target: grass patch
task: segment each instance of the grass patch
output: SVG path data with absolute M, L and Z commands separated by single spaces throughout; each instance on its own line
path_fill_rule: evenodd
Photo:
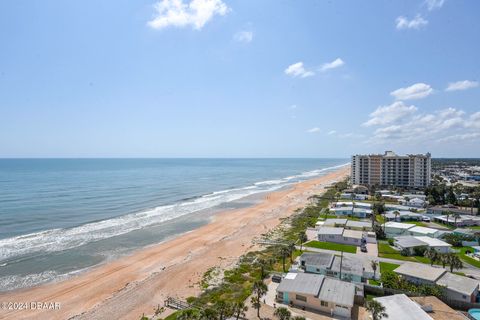
M 323 242 L 313 240 L 304 244 L 306 245 L 304 246 L 309 247 L 323 249 L 336 251 L 340 251 L 352 253 L 356 253 L 357 249 L 357 247 L 352 245 L 338 244 L 337 243 Z
M 430 264 L 430 259 L 427 258 L 422 256 L 405 256 L 401 255 L 400 251 L 398 251 L 391 247 L 388 243 L 383 241 L 379 241 L 378 244 L 378 256 L 380 257 L 398 260 L 407 261 L 418 262 L 426 264 Z M 440 263 L 436 261 L 435 265 L 440 265 Z
M 389 271 L 392 271 L 401 265 L 397 264 L 384 262 L 381 262 L 379 263 L 380 267 L 380 271 L 381 273 Z
M 368 283 L 372 285 L 380 286 L 380 282 L 378 280 L 370 279 L 369 278 Z
M 424 227 L 428 227 L 428 225 L 423 222 L 419 221 L 401 221 L 404 223 L 409 224 L 413 224 L 417 226 Z
M 475 267 L 480 268 L 480 261 L 478 261 L 466 255 L 466 251 L 469 250 L 470 252 L 474 252 L 473 248 L 469 247 L 453 247 L 454 249 L 458 250 L 458 254 L 461 260 Z
M 175 320 L 177 319 L 177 315 L 181 312 L 178 311 L 174 313 L 173 313 L 167 317 L 163 319 L 166 320 Z

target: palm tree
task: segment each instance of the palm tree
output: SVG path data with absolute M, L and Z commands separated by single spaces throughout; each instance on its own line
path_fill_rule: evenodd
M 285 258 L 289 255 L 289 251 L 288 247 L 285 247 L 285 246 L 281 248 L 280 251 L 282 258 L 283 272 L 286 272 L 285 263 Z
M 456 213 L 455 213 L 452 215 L 454 219 L 454 224 L 456 228 L 457 226 L 457 219 L 460 218 L 460 214 Z
M 441 254 L 439 254 L 438 260 L 442 263 L 442 267 L 445 268 L 445 267 L 449 262 L 450 259 L 449 258 L 447 254 L 443 253 Z
M 214 308 L 208 307 L 200 310 L 199 317 L 199 319 L 204 320 L 217 319 L 218 317 L 218 313 Z
M 430 259 L 430 263 L 432 267 L 434 263 L 434 262 L 438 260 L 438 253 L 434 248 L 430 247 L 425 251 L 424 256 L 429 259 Z
M 303 231 L 299 233 L 300 250 L 301 252 L 303 248 L 303 243 L 309 240 L 308 239 L 308 238 L 305 231 Z
M 447 210 L 449 211 L 445 211 L 445 214 L 447 219 L 446 223 L 448 226 L 449 222 L 449 218 L 451 214 L 451 211 Z
M 220 320 L 224 320 L 230 316 L 232 315 L 232 308 L 231 304 L 226 302 L 222 300 L 220 300 L 215 303 L 215 308 L 218 313 L 218 319 Z
M 401 214 L 400 213 L 399 211 L 394 211 L 394 213 L 393 213 L 395 216 L 395 221 L 397 221 L 397 217 Z
M 265 277 L 265 267 L 267 266 L 267 262 L 266 260 L 262 258 L 258 258 L 256 261 L 256 263 L 260 268 L 260 273 L 261 279 L 264 279 Z
M 188 309 L 181 311 L 181 313 L 175 318 L 178 320 L 195 320 L 199 319 L 199 315 L 198 310 L 192 309 Z
M 248 312 L 248 307 L 246 306 L 244 302 L 236 302 L 233 307 L 236 320 L 237 320 L 241 317 L 245 317 L 246 313 L 247 310 Z
M 459 269 L 463 268 L 463 264 L 459 257 L 455 253 L 451 252 L 453 253 L 448 253 L 448 262 L 450 266 L 450 270 L 452 273 L 454 269 L 460 270 Z
M 252 303 L 257 310 L 257 315 L 260 319 L 260 313 L 259 313 L 261 305 L 261 298 L 267 291 L 267 287 L 263 281 L 259 280 L 260 281 L 256 281 L 253 285 L 253 292 L 254 296 L 252 299 Z
M 372 300 L 368 302 L 367 303 L 366 309 L 372 314 L 372 320 L 380 320 L 383 318 L 388 318 L 388 314 L 384 311 L 386 310 L 384 306 L 379 302 L 375 300 Z
M 374 260 L 371 261 L 371 266 L 374 272 L 374 280 L 376 277 L 376 273 L 378 265 L 378 262 Z
M 295 244 L 296 243 L 292 242 L 288 245 L 288 249 L 290 257 L 290 262 L 293 263 L 293 255 L 295 251 L 296 247 L 295 248 Z
M 275 317 L 280 320 L 290 320 L 291 316 L 291 312 L 286 308 L 284 307 L 280 307 L 276 309 L 275 308 L 274 315 Z

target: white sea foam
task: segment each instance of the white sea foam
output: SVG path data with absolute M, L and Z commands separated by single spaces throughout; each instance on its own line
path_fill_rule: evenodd
M 166 205 L 139 212 L 101 221 L 89 223 L 76 227 L 64 229 L 52 229 L 39 232 L 0 240 L 0 261 L 34 253 L 42 253 L 55 252 L 75 248 L 96 241 L 124 234 L 195 212 L 211 208 L 255 194 L 277 190 L 294 182 L 317 176 L 345 165 L 310 171 L 298 175 L 276 180 L 262 181 L 246 187 L 219 191 L 194 199 L 170 205 Z M 24 281 L 36 281 L 51 276 L 51 274 L 38 274 Z M 0 282 L 0 288 L 4 286 Z M 0 281 L 8 281 L 4 279 Z

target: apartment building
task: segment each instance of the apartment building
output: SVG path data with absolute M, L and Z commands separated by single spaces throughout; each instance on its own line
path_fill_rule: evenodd
M 382 155 L 377 154 L 367 155 L 356 155 L 352 156 L 351 173 L 352 184 L 357 185 L 400 187 L 417 188 L 422 188 L 430 185 L 431 175 L 431 153 L 421 154 L 398 155 L 392 151 L 387 151 Z

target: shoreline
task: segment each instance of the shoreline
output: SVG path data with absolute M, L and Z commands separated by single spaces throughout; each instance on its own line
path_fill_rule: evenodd
M 267 193 L 259 203 L 245 208 L 226 210 L 214 214 L 211 221 L 205 225 L 154 245 L 134 251 L 132 254 L 95 267 L 83 273 L 62 281 L 49 283 L 29 288 L 20 289 L 0 294 L 0 301 L 24 303 L 36 302 L 51 303 L 59 303 L 60 308 L 56 310 L 27 310 L 10 310 L 0 309 L 0 319 L 68 319 L 130 319 L 140 318 L 142 314 L 152 314 L 155 307 L 162 304 L 167 295 L 182 298 L 199 294 L 201 290 L 199 283 L 204 273 L 210 268 L 215 266 L 225 268 L 235 263 L 241 255 L 253 249 L 252 240 L 278 225 L 282 219 L 292 214 L 294 209 L 304 206 L 307 202 L 310 195 L 322 192 L 323 186 L 335 180 L 340 180 L 349 174 L 349 167 L 345 166 L 323 176 L 297 183 L 286 189 Z

